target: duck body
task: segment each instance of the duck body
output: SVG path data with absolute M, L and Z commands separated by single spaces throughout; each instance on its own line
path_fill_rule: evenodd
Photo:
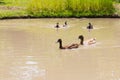
M 96 43 L 96 39 L 94 38 L 88 40 L 84 43 L 87 43 L 87 45 L 91 45 Z
M 71 49 L 80 47 L 79 46 L 79 44 L 71 44 L 68 48 Z
M 93 26 L 89 26 L 91 25 L 87 26 L 87 29 L 93 29 Z

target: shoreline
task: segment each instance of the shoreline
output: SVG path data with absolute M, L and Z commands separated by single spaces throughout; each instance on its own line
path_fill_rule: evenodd
M 19 16 L 7 17 L 0 18 L 0 20 L 13 19 L 34 19 L 47 18 L 120 18 L 120 16 L 116 15 L 117 16 L 87 16 L 75 17 L 41 17 L 29 16 Z

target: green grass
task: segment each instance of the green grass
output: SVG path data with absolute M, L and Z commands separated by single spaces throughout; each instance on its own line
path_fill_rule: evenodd
M 120 0 L 114 0 L 119 3 L 120 3 Z
M 0 18 L 9 17 L 20 17 L 24 16 L 28 17 L 26 16 L 35 17 L 91 17 L 106 16 L 110 16 L 114 14 L 115 10 L 113 6 L 113 0 L 0 0 Z M 1 6 L 7 7 L 9 9 L 1 9 Z M 15 6 L 15 9 L 10 9 L 13 8 L 14 8 Z
M 1 20 L 3 18 L 8 18 L 19 17 L 23 17 L 27 15 L 28 14 L 24 11 L 14 11 L 6 10 L 4 11 L 0 11 L 0 16 Z
M 5 6 L 15 6 L 26 7 L 26 3 L 27 5 L 29 1 L 27 0 L 1 0 L 1 2 L 3 2 Z
M 26 5 L 28 2 L 28 0 L 0 0 L 0 19 L 3 18 L 7 18 L 20 17 L 28 16 L 26 9 L 27 5 Z
M 31 0 L 28 5 L 27 11 L 28 9 L 28 11 L 31 15 L 41 17 L 41 16 L 46 17 L 69 17 L 73 16 L 74 17 L 89 16 L 99 16 L 112 15 L 114 11 L 113 2 L 112 0 Z

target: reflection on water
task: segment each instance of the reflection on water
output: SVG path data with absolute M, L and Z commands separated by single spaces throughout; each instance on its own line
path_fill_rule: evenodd
M 0 76 L 1 77 L 3 78 L 1 79 L 8 80 L 46 80 L 46 71 L 45 67 L 43 67 L 42 61 L 36 62 L 39 61 L 34 58 L 36 57 L 29 56 L 25 57 L 10 57 L 4 58 L 3 63 L 2 65 L 4 66 L 0 68 L 3 68 L 3 71 L 0 73 L 3 73 L 3 76 Z M 11 60 L 9 61 L 11 63 L 8 63 L 8 61 L 5 60 Z M 9 59 L 10 58 L 12 59 Z
M 41 70 L 36 66 L 19 66 L 17 67 L 12 67 L 11 69 L 11 73 L 10 71 L 11 76 L 16 77 L 15 80 L 32 80 L 37 77 L 41 78 L 39 79 L 41 80 L 45 80 L 46 71 L 44 70 L 45 69 Z
M 120 19 L 101 19 L 103 18 L 95 19 L 73 19 L 75 18 L 67 19 L 55 19 L 49 18 L 51 19 L 27 19 L 21 20 L 23 19 L 15 20 L 4 20 L 0 21 L 0 80 L 82 80 L 115 80 L 120 80 L 120 68 L 119 70 L 120 62 L 119 64 L 120 58 L 120 41 L 120 26 Z M 56 44 L 57 39 L 60 38 L 63 40 L 63 45 L 68 45 L 72 43 L 79 43 L 78 36 L 82 34 L 83 36 L 84 34 L 85 40 L 86 40 L 90 38 L 95 37 L 97 41 L 97 43 L 93 45 L 89 46 L 90 45 L 81 46 L 77 49 L 69 50 L 59 50 L 58 45 L 59 44 Z M 86 29 L 86 27 L 90 21 L 94 25 L 94 29 L 90 32 Z M 57 31 L 53 28 L 58 21 L 59 23 L 62 28 L 61 28 Z M 69 24 L 66 29 L 62 27 L 62 26 L 66 20 Z

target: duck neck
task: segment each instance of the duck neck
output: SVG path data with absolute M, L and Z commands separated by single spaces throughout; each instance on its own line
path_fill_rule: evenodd
M 63 48 L 62 45 L 62 41 L 60 41 L 59 44 L 59 48 L 62 49 Z
M 80 44 L 83 45 L 84 39 L 81 39 Z

